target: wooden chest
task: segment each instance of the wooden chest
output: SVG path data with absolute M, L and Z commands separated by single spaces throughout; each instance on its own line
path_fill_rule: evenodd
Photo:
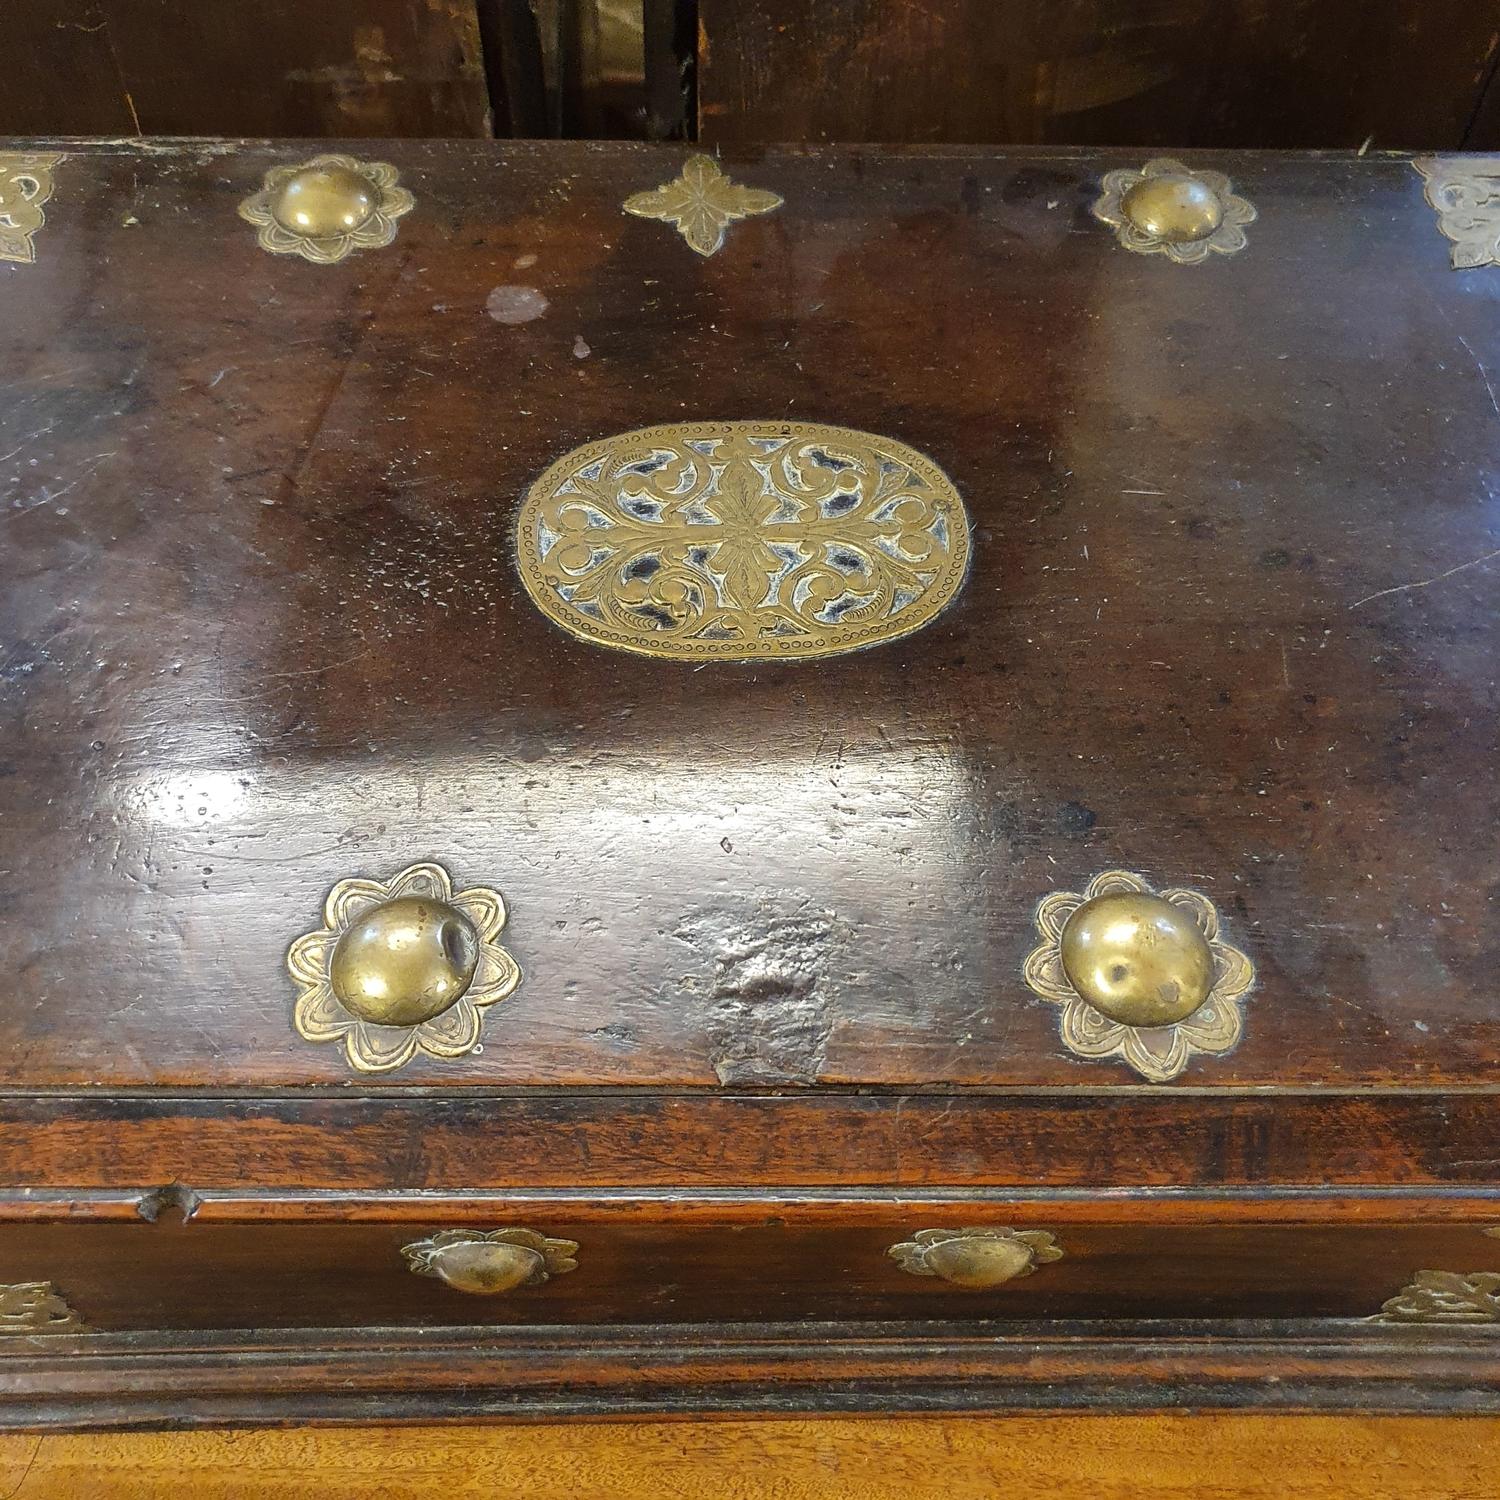
M 1500 160 L 1047 151 L 780 150 L 718 163 L 685 147 L 370 142 L 328 159 L 312 144 L 13 142 L 0 164 L 0 955 L 0 1422 L 116 1424 L 748 1410 L 940 1410 L 1227 1404 L 1473 1410 L 1499 1406 L 1500 752 Z

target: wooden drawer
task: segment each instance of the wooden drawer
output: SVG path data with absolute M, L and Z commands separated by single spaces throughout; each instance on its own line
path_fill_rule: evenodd
M 1128 1223 L 1115 1207 L 1085 1204 L 813 1202 L 660 1204 L 626 1200 L 608 1204 L 530 1202 L 523 1215 L 493 1207 L 370 1206 L 343 1222 L 234 1220 L 227 1205 L 211 1205 L 200 1221 L 11 1223 L 0 1229 L 0 1261 L 10 1282 L 48 1281 L 89 1328 L 100 1330 L 232 1329 L 944 1319 L 1025 1320 L 1363 1318 L 1376 1313 L 1421 1270 L 1500 1271 L 1500 1243 L 1474 1222 L 1359 1221 L 1330 1204 L 1326 1221 L 1270 1221 L 1264 1207 L 1235 1202 L 1141 1205 Z M 520 1283 L 483 1293 L 462 1289 L 470 1281 L 495 1277 Z

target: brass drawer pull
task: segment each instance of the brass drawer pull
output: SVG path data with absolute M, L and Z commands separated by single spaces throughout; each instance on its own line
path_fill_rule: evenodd
M 551 1238 L 527 1229 L 517 1228 L 487 1232 L 467 1229 L 444 1230 L 401 1248 L 413 1274 L 436 1277 L 457 1291 L 479 1295 L 496 1295 L 522 1287 L 539 1285 L 577 1268 L 577 1243 L 570 1240 Z
M 930 1229 L 917 1232 L 912 1240 L 891 1246 L 887 1252 L 905 1272 L 916 1276 L 937 1277 L 965 1289 L 988 1289 L 1033 1273 L 1037 1266 L 1055 1261 L 1064 1255 L 1051 1233 L 1043 1230 L 1016 1231 L 1009 1228 L 972 1227 L 961 1229 Z

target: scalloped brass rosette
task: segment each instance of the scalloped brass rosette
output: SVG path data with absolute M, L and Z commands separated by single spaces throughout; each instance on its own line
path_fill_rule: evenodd
M 1251 203 L 1232 192 L 1230 180 L 1219 172 L 1188 168 L 1172 158 L 1151 159 L 1140 170 L 1122 169 L 1108 172 L 1102 180 L 1102 194 L 1091 207 L 1095 217 L 1114 228 L 1119 245 L 1138 254 L 1162 254 L 1178 264 L 1203 263 L 1213 254 L 1234 254 L 1248 244 L 1244 226 L 1254 221 L 1258 213 Z
M 308 1042 L 342 1042 L 349 1064 L 360 1072 L 385 1072 L 399 1068 L 421 1052 L 437 1058 L 456 1058 L 473 1050 L 480 1037 L 483 1010 L 510 994 L 521 980 L 520 968 L 498 940 L 507 918 L 500 892 L 480 886 L 454 892 L 449 874 L 440 864 L 413 864 L 388 882 L 359 878 L 340 881 L 325 899 L 324 926 L 295 940 L 286 961 L 299 993 L 294 1012 L 294 1028 Z
M 272 253 L 297 255 L 320 265 L 339 262 L 356 250 L 378 248 L 391 243 L 397 235 L 397 219 L 414 208 L 413 194 L 398 185 L 398 170 L 388 163 L 364 161 L 343 154 L 327 153 L 303 163 L 278 166 L 266 171 L 261 189 L 240 202 L 239 215 L 258 228 L 258 245 Z
M 1035 920 L 1040 942 L 1024 961 L 1024 978 L 1033 992 L 1061 1007 L 1060 1030 L 1063 1043 L 1076 1055 L 1090 1059 L 1117 1056 L 1152 1082 L 1166 1082 L 1182 1073 L 1193 1053 L 1224 1054 L 1234 1047 L 1243 1031 L 1240 1002 L 1254 980 L 1251 960 L 1221 937 L 1218 913 L 1211 900 L 1196 891 L 1177 889 L 1155 892 L 1143 878 L 1123 870 L 1097 874 L 1084 892 L 1054 891 L 1038 904 Z

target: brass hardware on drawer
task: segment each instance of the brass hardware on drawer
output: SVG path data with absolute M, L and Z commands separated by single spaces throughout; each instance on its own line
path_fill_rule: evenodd
M 1489 1272 L 1461 1273 L 1421 1269 L 1399 1294 L 1385 1302 L 1375 1321 L 1405 1323 L 1500 1323 L 1500 1273 Z
M 61 153 L 24 152 L 0 152 L 0 260 L 29 263 L 36 259 L 34 237 L 45 221 L 43 208 L 53 192 L 53 171 L 64 158 Z
M 1179 888 L 1155 892 L 1141 877 L 1126 871 L 1106 871 L 1095 877 L 1084 892 L 1055 891 L 1040 901 L 1034 918 L 1041 941 L 1025 960 L 1023 974 L 1032 991 L 1062 1007 L 1060 1026 L 1063 1043 L 1075 1054 L 1093 1059 L 1116 1054 L 1147 1078 L 1158 1083 L 1176 1077 L 1194 1052 L 1221 1054 L 1233 1048 L 1243 1030 L 1239 1002 L 1254 980 L 1251 960 L 1221 937 L 1217 909 L 1203 894 Z
M 1205 261 L 1211 253 L 1232 254 L 1244 248 L 1247 242 L 1243 226 L 1256 219 L 1256 210 L 1248 201 L 1232 192 L 1228 177 L 1208 170 L 1191 170 L 1173 159 L 1159 158 L 1148 162 L 1139 170 L 1115 170 L 1104 175 L 1102 196 L 1091 206 L 1095 217 L 1114 228 L 1121 246 L 1142 254 L 1162 253 L 1179 264 Z
M 1437 213 L 1440 232 L 1452 242 L 1451 261 L 1453 269 L 1469 269 L 1487 265 L 1500 265 L 1500 156 L 1426 157 L 1412 163 L 1423 179 L 1425 199 Z
M 410 866 L 388 882 L 354 878 L 339 882 L 326 898 L 323 927 L 295 940 L 286 961 L 300 992 L 293 1018 L 298 1033 L 310 1042 L 343 1041 L 348 1062 L 358 1071 L 377 1072 L 399 1068 L 420 1051 L 444 1059 L 472 1052 L 480 1035 L 483 1010 L 514 991 L 521 978 L 519 966 L 498 940 L 507 916 L 500 892 L 479 886 L 456 892 L 444 867 L 426 863 Z
M 773 211 L 784 204 L 781 196 L 771 191 L 746 187 L 732 181 L 711 156 L 696 154 L 689 158 L 678 177 L 656 188 L 632 194 L 622 205 L 626 214 L 663 221 L 675 227 L 694 251 L 707 258 L 721 249 L 728 227 L 740 219 Z
M 912 1240 L 891 1246 L 887 1253 L 910 1275 L 940 1278 L 965 1289 L 988 1289 L 1031 1274 L 1040 1265 L 1058 1260 L 1064 1254 L 1048 1231 L 981 1227 L 949 1230 L 931 1229 L 917 1232 Z
M 240 202 L 239 214 L 258 229 L 259 246 L 274 253 L 296 254 L 316 263 L 336 263 L 357 249 L 377 248 L 390 243 L 397 234 L 396 220 L 414 207 L 412 193 L 398 185 L 398 171 L 388 163 L 363 161 L 341 154 L 324 154 L 304 163 L 274 167 L 265 174 L 261 189 Z
M 528 491 L 517 525 L 518 565 L 526 590 L 545 616 L 577 638 L 645 655 L 688 660 L 760 661 L 819 658 L 900 638 L 930 623 L 964 583 L 970 548 L 967 515 L 955 486 L 934 462 L 899 441 L 830 425 L 775 420 L 677 423 L 625 433 L 574 449 L 549 467 Z
M 84 1323 L 48 1281 L 0 1285 L 0 1336 L 75 1333 L 88 1331 Z
M 488 1232 L 464 1229 L 445 1230 L 401 1248 L 413 1274 L 436 1277 L 460 1292 L 489 1296 L 544 1283 L 553 1277 L 576 1269 L 577 1242 L 549 1237 L 527 1229 L 515 1228 Z

